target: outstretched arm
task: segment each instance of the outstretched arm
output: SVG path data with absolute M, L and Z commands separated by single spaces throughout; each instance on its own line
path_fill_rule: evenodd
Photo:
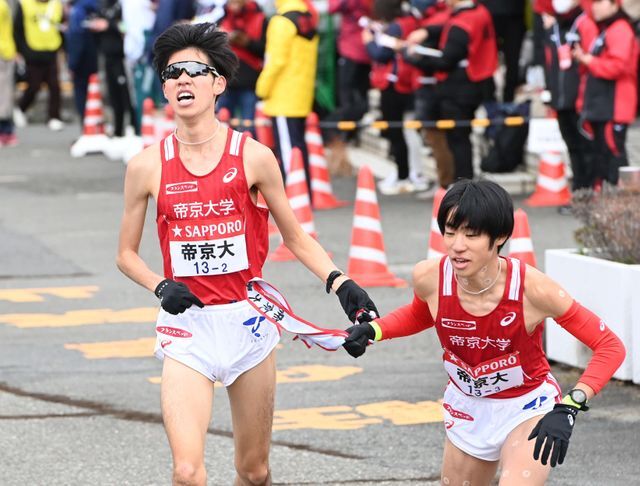
M 317 241 L 304 231 L 298 222 L 289 203 L 285 191 L 281 173 L 274 155 L 268 148 L 251 139 L 247 139 L 245 143 L 244 158 L 245 169 L 249 186 L 255 186 L 263 196 L 271 212 L 283 238 L 284 244 L 302 263 L 325 283 L 337 267 L 323 248 Z M 340 298 L 340 302 L 352 323 L 361 310 L 373 311 L 377 317 L 378 311 L 366 292 L 347 276 L 339 271 L 340 275 L 329 281 L 330 287 Z

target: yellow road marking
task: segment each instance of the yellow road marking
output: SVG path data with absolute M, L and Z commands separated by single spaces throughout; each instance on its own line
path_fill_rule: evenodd
M 301 366 L 295 366 L 282 370 L 276 370 L 276 381 L 278 384 L 287 383 L 301 383 L 325 381 L 336 381 L 341 380 L 349 376 L 362 372 L 362 368 L 349 366 L 344 366 L 305 365 Z M 148 381 L 154 384 L 161 384 L 161 377 L 157 376 L 148 378 Z M 220 383 L 216 381 L 215 386 L 222 387 Z
M 6 314 L 0 315 L 0 323 L 6 324 L 20 328 L 67 327 L 100 324 L 127 323 L 152 323 L 156 321 L 158 312 L 158 307 L 142 307 L 122 310 L 118 311 L 110 309 L 95 309 L 71 311 L 61 314 L 31 313 L 26 313 Z
M 443 421 L 442 405 L 438 402 L 428 401 L 413 403 L 401 401 L 388 401 L 368 404 L 355 407 L 356 411 L 367 416 L 378 416 L 390 421 L 395 425 L 412 425 Z
M 43 295 L 50 295 L 64 299 L 85 299 L 93 297 L 95 293 L 100 289 L 96 286 L 76 286 L 74 287 L 38 288 L 10 289 L 0 289 L 0 300 L 19 303 L 30 302 L 39 302 L 44 301 Z
M 395 425 L 411 425 L 442 422 L 443 416 L 440 402 L 426 401 L 414 403 L 398 401 L 365 404 L 354 407 L 348 406 L 331 406 L 299 409 L 277 410 L 274 414 L 273 430 L 313 429 L 328 430 L 350 430 L 359 429 L 369 425 L 382 424 L 386 419 Z
M 65 349 L 81 351 L 86 359 L 130 358 L 149 357 L 153 355 L 156 338 L 141 338 L 133 340 L 126 340 L 106 342 L 65 344 Z

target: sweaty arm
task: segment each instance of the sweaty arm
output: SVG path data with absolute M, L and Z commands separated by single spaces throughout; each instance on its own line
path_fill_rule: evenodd
M 153 195 L 152 186 L 159 187 L 160 170 L 158 149 L 157 145 L 150 147 L 135 157 L 128 163 L 125 177 L 124 190 L 124 207 L 120 230 L 118 251 L 116 263 L 119 269 L 126 275 L 141 286 L 153 291 L 164 278 L 151 270 L 138 254 L 148 203 L 148 198 Z
M 249 186 L 255 186 L 263 196 L 283 238 L 284 245 L 308 268 L 324 282 L 328 275 L 337 268 L 326 252 L 317 241 L 304 231 L 298 222 L 289 204 L 285 191 L 280 170 L 274 155 L 269 149 L 248 137 L 245 144 L 244 164 Z M 337 289 L 347 278 L 343 275 L 334 280 L 332 288 Z
M 525 319 L 529 324 L 529 319 L 533 317 L 532 321 L 540 322 L 546 317 L 551 317 L 562 327 L 591 349 L 593 353 L 591 359 L 579 380 L 577 387 L 582 388 L 590 398 L 603 388 L 623 361 L 625 356 L 624 346 L 620 340 L 606 325 L 600 318 L 574 300 L 555 282 L 544 274 L 532 268 L 528 268 L 525 279 Z

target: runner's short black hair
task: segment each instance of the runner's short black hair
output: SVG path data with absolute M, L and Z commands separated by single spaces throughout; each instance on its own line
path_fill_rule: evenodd
M 226 33 L 217 29 L 215 24 L 211 23 L 185 24 L 175 24 L 164 31 L 156 40 L 153 48 L 154 60 L 154 66 L 159 76 L 166 67 L 171 56 L 177 52 L 189 48 L 194 48 L 203 52 L 209 58 L 209 64 L 230 82 L 235 75 L 239 64 L 236 54 L 231 50 Z
M 496 183 L 488 180 L 474 181 L 466 179 L 461 179 L 454 183 L 448 190 L 442 200 L 437 217 L 439 229 L 443 235 L 446 226 L 456 229 L 460 227 L 467 228 L 472 231 L 488 235 L 490 239 L 491 248 L 499 237 L 510 237 L 513 231 L 514 223 L 514 213 L 512 199 L 503 187 Z M 498 247 L 499 252 L 504 244 Z

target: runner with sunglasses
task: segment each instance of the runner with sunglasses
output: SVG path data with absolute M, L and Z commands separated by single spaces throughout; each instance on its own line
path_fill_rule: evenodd
M 447 251 L 444 258 L 420 261 L 413 270 L 413 302 L 369 323 L 349 327 L 345 347 L 354 358 L 363 354 L 369 342 L 406 336 L 434 327 L 443 350 L 443 365 L 450 378 L 442 399 L 446 434 L 441 477 L 444 485 L 492 485 L 500 461 L 501 465 L 500 485 L 544 485 L 551 468 L 564 462 L 576 418 L 589 409 L 587 402 L 605 386 L 625 358 L 625 350 L 621 341 L 600 318 L 571 298 L 557 283 L 541 272 L 515 259 L 500 257 L 499 252 L 512 233 L 514 224 L 512 199 L 500 185 L 490 181 L 458 180 L 447 192 L 440 205 L 437 220 Z M 576 384 L 563 398 L 558 383 L 552 375 L 542 345 L 543 320 L 549 317 L 594 351 L 592 358 Z
M 231 407 L 235 447 L 236 485 L 270 485 L 269 454 L 275 390 L 275 349 L 280 331 L 247 302 L 247 282 L 261 274 L 268 248 L 267 218 L 270 209 L 288 248 L 330 289 L 334 289 L 351 321 L 364 310 L 378 313 L 368 294 L 339 270 L 319 244 L 300 227 L 287 200 L 279 167 L 272 151 L 244 134 L 221 126 L 215 115 L 215 103 L 236 71 L 238 61 L 228 44 L 227 35 L 208 24 L 178 24 L 166 30 L 154 45 L 155 63 L 167 101 L 174 110 L 177 129 L 160 143 L 149 147 L 128 162 L 117 264 L 123 273 L 158 296 L 161 303 L 156 329 L 156 356 L 163 360 L 161 403 L 164 423 L 173 456 L 173 484 L 205 485 L 207 480 L 204 462 L 205 439 L 211 416 L 215 380 L 226 386 Z M 138 254 L 150 196 L 156 201 L 158 234 L 164 262 L 164 277 L 154 272 Z M 257 206 L 258 193 L 262 194 L 269 209 Z

